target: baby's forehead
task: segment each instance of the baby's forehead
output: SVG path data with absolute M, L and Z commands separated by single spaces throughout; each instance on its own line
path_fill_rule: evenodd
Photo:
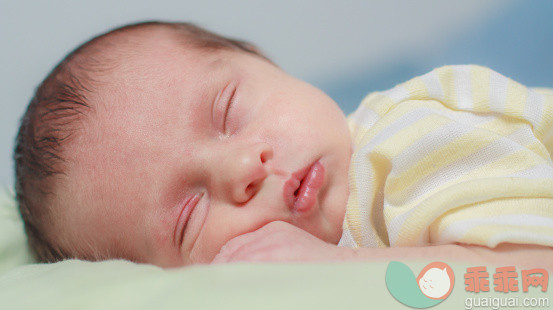
M 164 79 L 168 71 L 178 68 L 184 72 L 193 71 L 194 67 L 202 66 L 204 71 L 218 68 L 231 61 L 225 57 L 220 57 L 228 51 L 223 49 L 219 50 L 205 49 L 189 44 L 183 44 L 169 35 L 157 35 L 149 34 L 147 35 L 135 35 L 128 37 L 120 37 L 114 38 L 113 48 L 98 51 L 103 53 L 102 58 L 105 58 L 107 70 L 103 71 L 99 70 L 99 75 L 104 73 L 108 83 L 118 82 L 120 83 L 151 79 Z M 133 42 L 129 44 L 128 39 L 133 38 Z
M 140 116 L 145 119 L 150 118 L 164 118 L 166 114 L 160 115 L 167 105 L 173 105 L 177 104 L 191 110 L 191 104 L 207 90 L 210 81 L 230 70 L 233 58 L 217 52 L 205 52 L 195 49 L 187 49 L 163 42 L 154 48 L 144 45 L 135 50 L 132 54 L 119 59 L 106 74 L 101 73 L 100 82 L 90 97 L 90 104 L 95 111 L 92 116 L 93 121 L 103 130 L 107 124 L 118 127 L 127 123 L 127 119 Z
M 127 124 L 125 117 L 131 114 L 141 114 L 144 118 L 155 117 L 157 112 L 156 106 L 170 100 L 185 103 L 190 102 L 188 97 L 193 97 L 204 90 L 207 77 L 212 77 L 223 71 L 228 71 L 237 52 L 223 49 L 202 49 L 196 46 L 183 44 L 166 31 L 142 31 L 113 37 L 111 42 L 99 42 L 110 47 L 105 50 L 95 49 L 97 53 L 104 52 L 107 63 L 107 69 L 92 73 L 98 75 L 92 78 L 99 81 L 90 97 L 90 104 L 96 112 L 91 118 L 102 129 L 107 129 L 105 119 L 110 118 L 110 125 L 120 125 Z M 141 105 L 145 109 L 136 111 L 133 103 L 137 97 L 148 97 L 152 99 L 151 105 Z

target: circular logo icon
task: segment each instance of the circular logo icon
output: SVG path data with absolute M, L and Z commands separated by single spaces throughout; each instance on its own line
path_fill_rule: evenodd
M 424 267 L 416 278 L 410 268 L 406 265 L 400 262 L 389 262 L 386 272 L 386 283 L 388 290 L 393 297 L 400 302 L 410 307 L 417 308 L 427 308 L 437 305 L 448 297 L 453 289 L 455 277 L 452 268 L 444 262 L 433 262 Z

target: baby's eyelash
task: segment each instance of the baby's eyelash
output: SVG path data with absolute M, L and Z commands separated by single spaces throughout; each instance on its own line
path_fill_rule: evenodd
M 197 193 L 191 198 L 187 201 L 185 206 L 184 206 L 180 216 L 179 217 L 178 221 L 177 226 L 182 226 L 179 231 L 178 229 L 179 235 L 178 243 L 181 247 L 183 242 L 186 229 L 187 228 L 193 213 L 200 199 L 202 198 L 203 194 Z M 180 224 L 182 216 L 186 217 L 184 219 L 184 223 Z
M 233 87 L 232 91 L 227 101 L 227 105 L 224 113 L 223 120 L 222 131 L 225 133 L 227 133 L 227 120 L 229 112 L 230 109 L 233 103 L 235 94 L 236 92 L 236 87 Z

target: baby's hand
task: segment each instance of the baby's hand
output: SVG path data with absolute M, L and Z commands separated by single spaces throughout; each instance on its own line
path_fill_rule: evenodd
M 242 261 L 256 262 L 279 261 L 298 261 L 339 260 L 345 248 L 339 248 L 335 245 L 327 243 L 317 238 L 305 231 L 285 222 L 279 221 L 275 221 L 270 223 L 255 231 L 234 238 L 227 242 L 221 249 L 219 253 L 214 259 L 212 263 L 224 263 Z
M 281 221 L 272 222 L 253 232 L 233 238 L 224 245 L 212 263 L 223 263 L 243 261 L 252 262 L 287 261 L 342 261 L 346 260 L 363 261 L 418 260 L 444 260 L 453 262 L 472 263 L 508 264 L 523 267 L 553 269 L 553 248 L 529 245 L 502 244 L 492 249 L 480 246 L 460 245 L 450 244 L 442 245 L 411 247 L 374 248 L 364 248 L 352 249 L 327 243 L 292 225 Z

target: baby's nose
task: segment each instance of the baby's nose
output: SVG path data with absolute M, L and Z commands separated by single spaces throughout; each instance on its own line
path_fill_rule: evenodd
M 241 204 L 248 201 L 257 194 L 268 174 L 268 162 L 273 158 L 273 149 L 269 144 L 260 142 L 253 145 L 250 145 L 234 151 L 229 152 L 228 156 L 230 160 L 226 162 L 229 166 L 227 178 L 227 187 L 230 192 L 231 199 L 237 204 Z

